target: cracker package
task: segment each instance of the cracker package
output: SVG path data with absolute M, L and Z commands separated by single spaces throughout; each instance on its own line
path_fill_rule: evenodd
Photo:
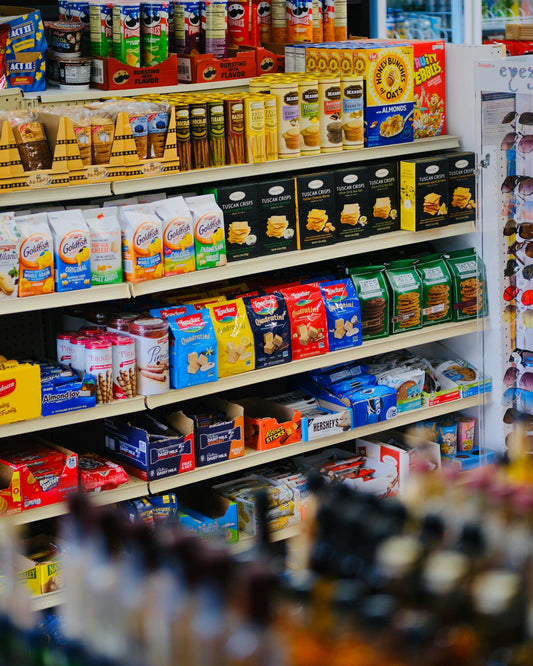
M 448 221 L 448 161 L 446 156 L 434 156 L 400 161 L 400 214 L 401 228 L 408 231 L 419 231 L 447 225 Z
M 277 254 L 281 252 L 297 250 L 296 239 L 296 208 L 295 185 L 294 179 L 289 177 L 267 181 L 257 185 L 258 190 L 260 243 L 263 255 Z
M 212 304 L 208 306 L 216 337 L 218 348 L 218 359 L 219 377 L 229 376 L 255 369 L 255 355 L 252 330 L 248 318 L 243 300 L 239 298 L 218 304 Z
M 370 236 L 369 216 L 371 212 L 369 208 L 369 194 L 368 171 L 367 166 L 358 166 L 350 168 L 339 170 L 334 173 L 335 183 L 336 217 L 338 241 L 347 241 Z
M 389 336 L 389 300 L 388 289 L 384 275 L 385 265 L 379 265 L 375 266 L 355 267 L 349 269 L 349 274 L 352 280 L 360 302 L 362 335 L 363 341 Z
M 121 234 L 120 225 L 115 207 L 109 207 L 86 210 L 82 212 L 89 229 L 90 243 L 91 283 L 97 285 L 121 283 L 122 279 Z
M 422 282 L 411 260 L 399 260 L 389 264 L 385 271 L 386 276 L 390 287 L 391 299 L 391 334 L 421 328 L 421 316 Z
M 422 326 L 444 323 L 451 321 L 453 315 L 452 306 L 452 291 L 451 286 L 452 282 L 450 273 L 443 257 L 439 254 L 433 254 L 419 260 L 416 264 L 416 268 L 421 278 L 422 284 Z
M 255 368 L 268 367 L 291 361 L 291 336 L 289 316 L 286 304 L 280 293 L 275 292 L 271 294 L 244 297 L 243 299 L 253 333 L 255 349 Z
M 164 273 L 162 234 L 162 225 L 160 220 L 155 214 L 151 205 L 145 204 L 141 205 L 123 206 L 118 209 L 122 236 L 122 252 L 124 273 L 127 281 L 135 283 L 163 277 Z
M 81 210 L 77 209 L 68 211 L 64 210 L 48 213 L 49 226 L 52 233 L 54 244 L 55 283 L 56 291 L 59 292 L 90 288 L 91 282 L 90 241 L 89 230 Z
M 15 221 L 15 216 L 13 212 L 0 213 L 0 300 L 8 298 L 17 297 L 19 277 L 19 251 L 21 236 Z
M 226 236 L 226 249 L 228 262 L 257 257 L 261 254 L 261 249 L 259 239 L 257 193 L 257 187 L 255 183 L 241 183 L 232 185 L 225 185 L 214 188 L 208 188 L 208 192 L 214 193 L 217 203 L 223 211 Z
M 52 234 L 48 224 L 48 218 L 46 213 L 16 217 L 16 224 L 21 237 L 19 252 L 19 285 L 18 296 L 23 297 L 55 292 L 54 277 L 54 250 Z
M 373 164 L 368 165 L 369 176 L 370 222 L 370 235 L 379 234 L 399 230 L 400 226 L 399 213 L 398 169 L 395 161 Z
M 182 196 L 168 198 L 155 206 L 155 212 L 162 222 L 162 229 L 164 264 L 165 276 L 178 275 L 196 270 L 193 221 L 190 210 Z
M 217 353 L 217 341 L 208 309 L 203 309 L 184 316 L 172 316 L 168 317 L 170 336 L 170 383 L 173 388 L 182 388 L 218 380 Z
M 326 310 L 329 350 L 332 351 L 362 344 L 361 313 L 359 302 L 353 283 L 348 279 L 339 280 L 319 283 Z
M 471 152 L 454 152 L 447 154 L 448 166 L 448 185 L 449 189 L 448 193 L 449 207 L 448 213 L 449 223 L 471 222 L 475 222 L 476 218 L 476 204 L 475 200 L 476 194 L 476 164 L 475 153 Z
M 297 249 L 304 249 L 334 244 L 337 239 L 337 226 L 335 204 L 335 189 L 333 173 L 323 173 L 309 174 L 296 177 L 297 208 Z
M 196 266 L 197 270 L 226 265 L 226 253 L 223 212 L 217 204 L 213 194 L 191 197 L 185 199 L 193 218 L 196 259 Z
M 477 255 L 474 248 L 469 248 L 452 252 L 446 255 L 446 261 L 452 277 L 454 309 L 453 316 L 454 321 L 461 321 L 479 316 L 486 316 L 488 312 L 488 302 L 484 262 Z
M 310 357 L 328 352 L 327 322 L 325 308 L 320 289 L 316 284 L 300 285 L 284 288 L 280 290 L 286 302 L 290 318 L 292 346 L 292 356 L 293 360 Z

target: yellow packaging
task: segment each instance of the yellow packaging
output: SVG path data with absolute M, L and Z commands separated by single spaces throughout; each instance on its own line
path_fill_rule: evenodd
M 342 124 L 342 137 L 344 149 L 352 149 L 363 148 L 364 144 L 364 93 L 363 88 L 364 82 L 362 76 L 353 75 L 349 76 L 341 76 L 342 108 L 341 118 Z
M 0 370 L 0 424 L 9 423 L 41 417 L 41 393 L 40 366 L 26 363 Z
M 300 140 L 299 109 L 298 83 L 296 79 L 286 78 L 276 82 L 271 85 L 271 94 L 276 95 L 277 121 L 278 149 L 278 154 L 280 158 L 287 158 L 300 156 Z
M 39 565 L 38 564 L 41 593 L 45 594 L 57 591 L 63 588 L 63 564 L 62 560 L 58 559 L 57 560 L 43 563 Z
M 265 109 L 264 97 L 260 95 L 249 95 L 244 97 L 245 138 L 246 146 L 246 159 L 247 163 L 260 163 L 266 161 Z
M 271 6 L 272 24 L 272 41 L 275 43 L 285 44 L 288 40 L 286 0 L 272 0 Z
M 354 74 L 354 68 L 353 49 L 339 49 L 340 65 L 340 69 L 341 75 L 350 75 Z
M 18 555 L 15 562 L 15 566 L 17 570 L 16 576 L 17 580 L 23 584 L 32 596 L 35 596 L 41 594 L 40 572 L 40 565 L 36 564 L 30 559 L 20 555 Z M 2 583 L 1 576 L 0 578 L 0 587 Z
M 302 155 L 315 155 L 320 153 L 320 127 L 319 108 L 318 79 L 311 77 L 300 78 L 298 82 L 300 117 L 300 136 L 301 134 L 300 149 Z
M 278 159 L 278 148 L 277 127 L 278 123 L 277 112 L 277 101 L 275 95 L 269 94 L 264 94 L 265 124 L 266 160 L 269 161 Z
M 16 224 L 21 236 L 19 252 L 19 297 L 39 295 L 55 292 L 54 280 L 54 250 L 52 234 L 48 225 L 46 212 L 38 214 L 16 218 Z
M 193 306 L 196 310 L 200 310 L 205 308 L 209 305 L 218 304 L 226 301 L 226 297 L 224 295 L 208 296 L 203 295 L 203 296 L 194 299 L 186 300 L 185 303 Z
M 252 331 L 248 318 L 243 300 L 239 298 L 234 300 L 230 300 L 220 304 L 208 305 L 218 344 L 218 359 L 219 377 L 229 376 L 255 369 L 255 354 Z
M 249 81 L 249 92 L 252 94 L 270 94 L 270 81 L 269 77 L 265 76 L 261 76 L 253 78 Z

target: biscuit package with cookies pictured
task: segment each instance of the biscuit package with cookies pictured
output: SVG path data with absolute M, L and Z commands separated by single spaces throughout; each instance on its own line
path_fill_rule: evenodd
M 327 331 L 327 321 L 325 307 L 320 289 L 315 283 L 306 285 L 298 285 L 280 289 L 286 303 L 289 314 L 291 327 L 292 356 L 293 360 L 315 356 L 329 351 Z
M 475 222 L 476 218 L 476 164 L 475 153 L 471 152 L 454 152 L 447 154 L 448 165 L 449 209 L 448 214 L 450 223 L 471 222 Z
M 21 237 L 15 221 L 15 216 L 13 212 L 4 212 L 0 214 L 0 300 L 10 298 L 17 297 L 19 277 L 19 252 Z
M 369 194 L 368 171 L 366 166 L 357 166 L 347 169 L 337 170 L 334 175 L 335 179 L 336 221 L 338 225 L 338 242 L 347 241 L 370 236 L 369 218 L 370 214 L 369 203 Z
M 397 408 L 399 413 L 422 407 L 422 392 L 424 388 L 425 374 L 424 370 L 419 368 L 401 367 L 388 369 L 376 375 L 376 384 L 387 386 L 396 390 L 397 398 Z
M 91 282 L 90 241 L 89 229 L 81 210 L 76 210 L 48 212 L 48 219 L 54 242 L 55 287 L 57 292 L 69 291 L 90 288 Z
M 368 166 L 369 192 L 369 234 L 373 235 L 400 230 L 399 203 L 398 168 L 396 161 L 390 161 L 381 163 L 373 163 Z
M 384 274 L 385 266 L 380 264 L 374 266 L 354 267 L 349 269 L 349 273 L 355 288 L 360 303 L 362 336 L 363 341 L 389 336 L 389 292 Z
M 229 300 L 221 303 L 208 305 L 209 310 L 216 337 L 218 349 L 218 361 L 219 377 L 229 376 L 255 369 L 255 352 L 253 340 L 253 333 L 248 318 L 243 299 L 239 298 L 234 300 Z
M 282 295 L 278 292 L 254 296 L 245 296 L 243 299 L 253 333 L 255 349 L 255 368 L 268 367 L 292 361 L 291 346 L 291 331 L 288 310 Z
M 453 297 L 453 321 L 459 321 L 488 315 L 488 300 L 485 267 L 482 260 L 476 253 L 475 248 L 468 248 L 448 253 L 444 256 L 452 277 Z
M 385 271 L 391 294 L 391 334 L 400 333 L 406 330 L 422 328 L 421 308 L 422 302 L 422 281 L 411 260 L 401 260 L 390 263 Z
M 170 382 L 172 388 L 181 388 L 216 381 L 218 377 L 217 352 L 217 341 L 208 309 L 203 309 L 184 316 L 168 316 L 170 338 L 169 342 Z
M 54 248 L 52 235 L 48 222 L 47 213 L 16 217 L 16 222 L 21 238 L 19 250 L 19 275 L 18 296 L 23 297 L 51 293 L 55 291 L 54 276 Z
M 436 253 L 420 259 L 416 264 L 416 268 L 420 276 L 422 283 L 422 327 L 451 321 L 453 316 L 452 299 L 452 280 L 446 262 L 441 254 Z
M 335 198 L 335 188 L 334 173 L 319 173 L 296 176 L 297 208 L 297 249 L 305 249 L 333 244 L 337 242 L 337 230 L 338 224 L 336 219 Z
M 330 351 L 356 346 L 362 344 L 361 313 L 359 302 L 353 283 L 348 279 L 337 280 L 319 283 L 325 306 L 327 319 L 328 342 Z
M 259 239 L 263 255 L 277 254 L 281 252 L 293 251 L 297 249 L 296 238 L 296 210 L 295 183 L 293 178 L 280 178 L 257 184 L 258 195 Z
M 448 225 L 448 160 L 446 156 L 433 156 L 400 161 L 400 215 L 401 229 L 409 231 L 419 231 Z

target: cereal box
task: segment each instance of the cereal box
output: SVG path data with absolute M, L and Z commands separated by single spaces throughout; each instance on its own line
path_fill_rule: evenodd
M 8 298 L 16 297 L 18 292 L 18 274 L 19 250 L 21 237 L 16 224 L 14 213 L 10 212 L 0 213 L 0 300 Z
M 16 218 L 17 227 L 21 236 L 21 242 L 19 250 L 19 290 L 18 294 L 20 297 L 37 295 L 54 292 L 54 249 L 52 236 L 49 226 L 46 212 L 38 214 Z
M 89 231 L 81 210 L 59 211 L 48 213 L 49 226 L 52 232 L 54 243 L 55 285 L 57 292 L 67 291 L 90 288 L 91 283 L 90 242 Z
M 448 225 L 448 162 L 447 157 L 434 156 L 400 161 L 400 224 L 402 229 L 409 231 L 419 231 Z
M 319 283 L 326 309 L 329 347 L 330 351 L 356 346 L 362 344 L 361 315 L 359 301 L 352 282 L 348 279 Z
M 226 253 L 223 212 L 217 204 L 213 193 L 200 196 L 192 197 L 185 199 L 193 218 L 197 270 L 226 265 Z
M 150 205 L 132 205 L 119 208 L 119 212 L 122 237 L 122 246 L 123 268 L 127 282 L 140 282 L 157 278 L 164 276 L 162 233 L 162 224 Z
M 288 308 L 291 325 L 292 356 L 293 360 L 310 357 L 328 352 L 327 324 L 325 307 L 319 287 L 315 285 L 301 285 L 280 289 Z
M 243 298 L 254 337 L 256 368 L 267 367 L 291 361 L 291 337 L 289 316 L 285 302 L 281 294 L 275 293 L 255 296 L 247 296 Z
M 93 285 L 122 283 L 121 231 L 115 207 L 90 209 L 82 212 L 89 229 L 90 242 L 91 281 Z
M 414 110 L 413 117 L 414 139 L 440 135 L 446 133 L 446 91 L 445 68 L 445 40 L 428 41 L 424 40 L 412 40 L 414 69 Z
M 165 276 L 176 275 L 193 271 L 196 269 L 194 241 L 194 231 L 192 217 L 188 206 L 183 197 L 171 197 L 157 205 L 155 209 L 156 214 L 162 220 L 164 265 Z
M 228 376 L 255 369 L 255 353 L 253 341 L 253 335 L 244 304 L 242 299 L 236 299 L 217 304 L 208 305 L 215 332 L 218 346 L 218 355 L 219 377 Z
M 172 388 L 180 388 L 218 380 L 217 353 L 217 341 L 208 309 L 203 309 L 185 316 L 169 316 L 170 346 L 170 380 Z

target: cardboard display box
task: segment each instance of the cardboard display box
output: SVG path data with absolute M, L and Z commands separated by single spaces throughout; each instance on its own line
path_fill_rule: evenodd
M 469 452 L 459 452 L 454 456 L 442 456 L 442 462 L 443 466 L 451 467 L 460 471 L 466 471 L 477 468 L 486 464 L 494 464 L 495 460 L 495 452 L 491 450 L 487 450 L 483 452 L 478 449 L 474 449 Z
M 41 417 L 41 390 L 40 367 L 36 364 L 24 363 L 16 366 L 0 369 L 0 424 L 11 423 Z
M 261 451 L 268 450 L 283 445 L 301 441 L 301 413 L 286 406 L 258 398 L 246 398 L 239 401 L 244 410 L 245 446 Z
M 252 51 L 237 51 L 229 49 L 229 57 L 217 59 L 212 54 L 184 55 L 178 56 L 178 78 L 179 82 L 193 83 L 242 79 L 256 76 L 257 71 L 256 60 L 256 54 Z
M 53 377 L 42 383 L 41 387 L 42 417 L 46 416 L 88 408 L 96 406 L 96 381 L 94 375 L 86 374 L 81 378 L 62 378 L 61 376 Z
M 113 58 L 93 57 L 92 62 L 91 86 L 101 90 L 121 90 L 135 88 L 147 88 L 167 86 L 173 86 L 178 84 L 178 56 L 171 53 L 166 60 L 150 67 L 134 67 Z
M 200 493 L 197 489 L 180 489 L 178 496 L 178 508 L 177 519 L 180 524 L 202 536 L 214 536 L 221 537 L 228 543 L 238 542 L 238 516 L 236 503 L 210 490 L 202 488 Z

